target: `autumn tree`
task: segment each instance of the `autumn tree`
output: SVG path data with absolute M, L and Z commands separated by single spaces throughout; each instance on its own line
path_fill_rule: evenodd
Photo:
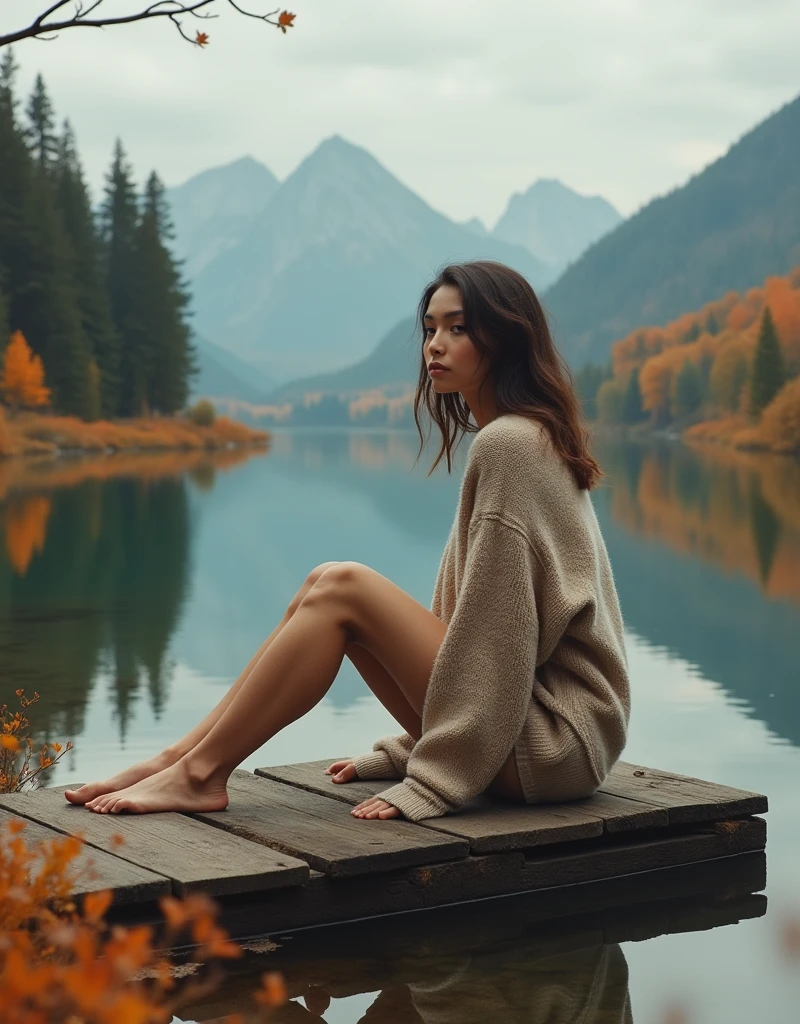
M 33 408 L 47 404 L 50 398 L 50 390 L 44 386 L 44 369 L 40 357 L 33 354 L 22 332 L 16 330 L 5 350 L 3 358 L 2 376 L 0 376 L 0 389 L 13 410 L 20 407 Z
M 622 413 L 624 397 L 624 391 L 622 383 L 617 379 L 611 379 L 603 382 L 598 389 L 596 401 L 598 419 L 604 424 L 619 424 L 622 420 Z
M 27 38 L 52 38 L 58 33 L 67 29 L 84 27 L 95 28 L 114 27 L 147 20 L 170 21 L 184 40 L 204 47 L 208 42 L 208 32 L 198 30 L 192 35 L 189 27 L 194 19 L 204 22 L 219 16 L 216 12 L 227 6 L 244 17 L 262 21 L 278 29 L 284 34 L 292 27 L 296 16 L 288 11 L 276 9 L 263 14 L 245 9 L 235 0 L 157 0 L 144 4 L 139 0 L 93 0 L 85 5 L 78 0 L 54 0 L 26 26 L 0 35 L 0 48 Z
M 762 316 L 758 339 L 751 370 L 750 389 L 750 415 L 757 416 L 770 403 L 786 381 L 786 374 L 783 357 L 769 306 L 766 305 Z
M 741 345 L 731 341 L 724 345 L 719 351 L 712 365 L 709 379 L 710 397 L 715 407 L 722 413 L 734 413 L 739 410 L 742 393 L 748 374 L 748 365 L 746 356 Z

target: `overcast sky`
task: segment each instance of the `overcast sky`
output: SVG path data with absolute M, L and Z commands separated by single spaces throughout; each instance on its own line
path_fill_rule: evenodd
M 168 21 L 103 30 L 69 30 L 54 42 L 24 41 L 15 47 L 26 94 L 37 71 L 43 72 L 59 115 L 71 118 L 92 187 L 100 187 L 116 135 L 121 136 L 140 179 L 154 167 L 168 184 L 177 184 L 203 169 L 252 154 L 282 179 L 323 139 L 336 133 L 363 147 L 437 209 L 458 220 L 477 215 L 493 227 L 512 192 L 523 190 L 538 177 L 555 177 L 582 193 L 604 195 L 626 216 L 657 195 L 683 183 L 759 121 L 800 92 L 800 0 L 458 0 L 292 0 L 297 25 L 284 36 L 278 30 L 232 13 L 201 25 L 211 40 L 205 50 L 184 43 Z M 18 28 L 46 6 L 45 0 L 0 0 L 0 30 Z M 104 6 L 131 10 L 136 0 L 104 0 Z M 250 9 L 270 10 L 261 0 L 249 0 Z

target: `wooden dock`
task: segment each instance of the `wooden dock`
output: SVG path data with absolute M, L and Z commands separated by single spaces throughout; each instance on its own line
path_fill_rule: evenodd
M 16 816 L 28 820 L 27 838 L 36 839 L 60 834 L 82 834 L 86 841 L 81 863 L 93 862 L 93 876 L 78 883 L 76 895 L 107 888 L 114 890 L 113 914 L 119 919 L 158 919 L 156 901 L 162 895 L 204 890 L 218 900 L 236 935 L 275 932 L 458 903 L 506 894 L 548 890 L 743 855 L 766 848 L 766 823 L 757 816 L 768 809 L 766 796 L 621 762 L 595 796 L 575 803 L 518 807 L 478 800 L 456 814 L 423 822 L 358 820 L 349 815 L 349 807 L 386 787 L 386 782 L 359 782 L 336 786 L 323 772 L 328 760 L 235 772 L 229 782 L 230 806 L 223 812 L 195 814 L 99 815 L 66 803 L 62 787 L 0 796 L 0 822 Z M 113 835 L 122 834 L 125 844 L 116 846 Z

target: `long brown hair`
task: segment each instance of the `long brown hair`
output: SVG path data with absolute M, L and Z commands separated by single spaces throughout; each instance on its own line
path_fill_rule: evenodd
M 443 285 L 455 286 L 461 292 L 465 330 L 473 344 L 490 365 L 480 388 L 493 376 L 497 414 L 516 413 L 537 420 L 547 429 L 557 452 L 565 459 L 580 489 L 591 489 L 603 474 L 589 450 L 589 434 L 584 426 L 571 372 L 553 343 L 546 315 L 532 287 L 522 275 L 502 263 L 491 261 L 473 261 L 445 266 L 423 292 L 416 315 L 424 349 L 425 334 L 423 318 L 434 292 Z M 414 417 L 421 440 L 419 457 L 425 444 L 418 411 L 423 403 L 442 434 L 442 444 L 428 477 L 446 453 L 448 472 L 452 469 L 451 454 L 455 442 L 480 429 L 469 422 L 469 406 L 459 392 L 441 394 L 434 391 L 423 352 L 414 404 Z

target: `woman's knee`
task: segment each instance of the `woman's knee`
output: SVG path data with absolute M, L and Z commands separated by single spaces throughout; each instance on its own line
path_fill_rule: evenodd
M 340 564 L 338 561 L 329 561 L 316 566 L 307 576 L 302 586 L 297 592 L 287 608 L 287 614 L 290 616 L 295 612 L 305 597 L 313 587 L 328 570 Z

